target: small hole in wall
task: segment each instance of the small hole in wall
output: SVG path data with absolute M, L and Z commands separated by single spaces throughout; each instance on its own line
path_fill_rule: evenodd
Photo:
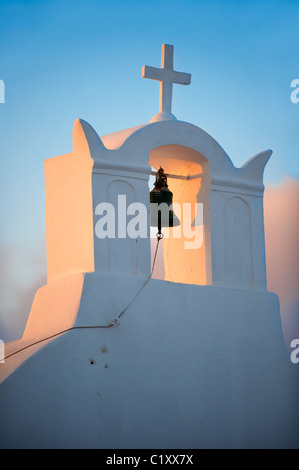
M 106 363 L 105 368 L 109 368 L 108 363 L 107 365 Z
M 89 361 L 91 365 L 94 365 L 95 363 L 96 362 L 92 359 L 89 360 Z

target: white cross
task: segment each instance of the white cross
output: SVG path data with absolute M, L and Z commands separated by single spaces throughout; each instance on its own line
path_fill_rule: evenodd
M 142 77 L 160 81 L 160 95 L 159 114 L 164 113 L 162 119 L 175 119 L 175 117 L 171 114 L 172 92 L 173 83 L 188 85 L 191 83 L 191 74 L 179 72 L 173 70 L 173 51 L 174 47 L 172 45 L 164 44 L 162 45 L 161 68 L 158 68 L 150 66 L 142 66 Z

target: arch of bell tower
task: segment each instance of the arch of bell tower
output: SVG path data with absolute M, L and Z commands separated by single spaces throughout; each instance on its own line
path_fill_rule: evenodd
M 206 239 L 209 235 L 210 222 L 209 217 L 209 185 L 210 181 L 208 160 L 195 150 L 182 146 L 170 144 L 158 147 L 150 151 L 150 165 L 158 170 L 161 165 L 168 176 L 168 189 L 173 193 L 174 211 L 179 218 L 181 223 L 178 227 L 163 230 L 164 235 L 163 244 L 165 276 L 166 281 L 205 285 L 210 282 L 209 276 L 211 255 L 209 251 L 210 243 Z

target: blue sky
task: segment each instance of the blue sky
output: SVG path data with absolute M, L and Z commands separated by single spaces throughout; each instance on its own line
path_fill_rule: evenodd
M 290 82 L 299 76 L 299 43 L 298 39 L 299 1 L 290 1 L 110 0 L 70 0 L 11 1 L 0 0 L 0 77 L 5 83 L 5 104 L 0 104 L 1 216 L 0 246 L 5 250 L 12 246 L 15 253 L 45 250 L 44 159 L 72 151 L 72 127 L 76 118 L 84 118 L 101 135 L 148 122 L 158 110 L 159 88 L 157 81 L 141 79 L 141 65 L 160 66 L 161 43 L 174 44 L 174 69 L 192 74 L 191 86 L 174 85 L 173 112 L 178 119 L 190 122 L 209 132 L 226 151 L 236 166 L 240 166 L 255 153 L 270 148 L 274 153 L 265 171 L 265 184 L 276 184 L 285 176 L 298 177 L 299 131 L 299 105 L 290 101 Z M 35 275 L 19 268 L 19 275 L 25 283 Z

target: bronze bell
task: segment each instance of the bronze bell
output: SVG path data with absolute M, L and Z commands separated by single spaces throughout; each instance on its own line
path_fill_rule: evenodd
M 158 227 L 158 233 L 161 234 L 161 227 L 172 227 L 180 225 L 180 220 L 177 218 L 172 209 L 170 209 L 163 211 L 163 205 L 162 210 L 158 208 L 157 204 L 158 205 L 165 202 L 168 207 L 172 206 L 173 194 L 168 188 L 167 181 L 167 177 L 161 166 L 156 175 L 156 179 L 154 185 L 154 189 L 150 193 L 151 215 L 151 226 Z M 156 206 L 152 206 L 153 203 Z

